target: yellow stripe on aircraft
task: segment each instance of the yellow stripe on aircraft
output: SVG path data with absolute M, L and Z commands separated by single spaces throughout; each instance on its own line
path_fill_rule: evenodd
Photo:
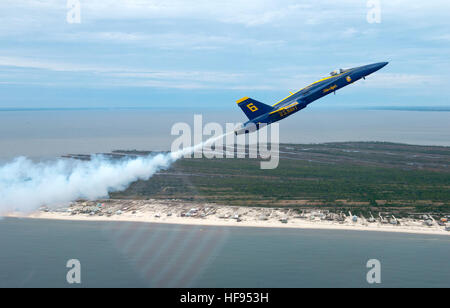
M 237 104 L 238 104 L 244 101 L 249 99 L 249 97 L 244 97 L 242 98 L 238 100 L 237 99 Z

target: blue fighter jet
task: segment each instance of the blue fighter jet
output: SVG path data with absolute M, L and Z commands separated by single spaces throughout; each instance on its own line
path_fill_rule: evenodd
M 272 123 L 283 119 L 307 107 L 311 103 L 316 100 L 348 85 L 377 71 L 387 65 L 389 62 L 382 62 L 349 69 L 342 69 L 331 72 L 330 76 L 323 78 L 304 88 L 290 95 L 272 106 L 267 105 L 248 97 L 245 97 L 237 101 L 238 106 L 243 110 L 249 120 L 235 129 L 235 135 L 246 134 L 258 130 L 262 124 L 268 125 Z

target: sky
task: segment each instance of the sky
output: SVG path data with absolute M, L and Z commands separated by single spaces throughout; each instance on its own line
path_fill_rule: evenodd
M 271 104 L 315 81 L 337 68 L 347 68 L 376 62 L 389 61 L 389 65 L 368 78 L 322 99 L 319 105 L 323 107 L 410 106 L 450 106 L 449 93 L 446 89 L 450 70 L 450 0 L 334 0 L 312 1 L 266 0 L 52 0 L 45 1 L 1 0 L 0 8 L 0 108 L 115 108 L 119 107 L 224 109 L 235 108 L 235 101 L 244 95 Z M 379 22 L 369 23 L 367 17 L 375 1 L 380 5 Z M 71 5 L 80 2 L 80 23 L 74 22 Z

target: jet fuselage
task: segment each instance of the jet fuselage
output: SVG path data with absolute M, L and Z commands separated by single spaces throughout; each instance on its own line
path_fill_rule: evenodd
M 260 124 L 270 124 L 283 119 L 305 108 L 311 103 L 346 86 L 375 72 L 387 65 L 389 62 L 381 62 L 354 68 L 332 72 L 330 76 L 323 78 L 300 90 L 288 96 L 271 107 L 247 97 L 237 101 L 238 104 L 250 119 L 240 127 L 235 130 L 235 135 L 252 132 L 260 128 Z

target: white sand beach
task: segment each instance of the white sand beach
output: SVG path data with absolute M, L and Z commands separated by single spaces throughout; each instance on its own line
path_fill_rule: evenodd
M 55 209 L 42 208 L 38 211 L 29 214 L 19 213 L 9 213 L 2 216 L 7 217 L 21 217 L 37 219 L 75 220 L 90 221 L 120 221 L 173 224 L 215 226 L 278 228 L 367 231 L 390 232 L 437 235 L 450 235 L 445 226 L 435 224 L 427 225 L 422 220 L 414 219 L 399 219 L 397 224 L 382 222 L 378 219 L 373 223 L 361 217 L 356 220 L 349 216 L 344 221 L 335 221 L 324 219 L 324 214 L 317 210 L 312 210 L 302 215 L 294 214 L 291 210 L 275 208 L 238 207 L 209 204 L 188 203 L 178 200 L 101 200 L 97 202 L 76 202 L 67 207 Z

